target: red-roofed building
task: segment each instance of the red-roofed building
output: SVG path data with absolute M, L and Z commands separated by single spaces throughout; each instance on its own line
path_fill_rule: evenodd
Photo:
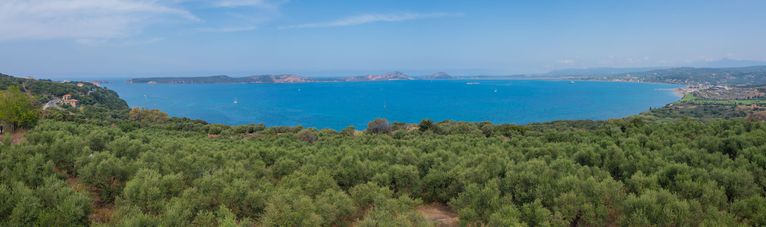
M 73 107 L 77 107 L 79 101 L 75 99 L 73 99 L 71 94 L 64 94 L 66 95 L 62 96 L 62 102 L 63 102 Z

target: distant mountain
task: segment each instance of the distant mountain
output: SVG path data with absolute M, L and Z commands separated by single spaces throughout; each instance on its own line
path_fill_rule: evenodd
M 396 71 L 394 72 L 390 72 L 385 74 L 375 75 L 374 74 L 363 76 L 357 76 L 340 78 L 339 80 L 342 81 L 373 81 L 396 80 L 412 80 L 413 78 L 406 74 L 401 72 Z
M 557 77 L 570 77 L 593 76 L 602 76 L 618 74 L 636 72 L 641 72 L 645 71 L 663 69 L 663 67 L 648 67 L 626 68 L 598 67 L 600 68 L 575 68 L 555 70 L 547 73 L 542 74 L 542 76 Z
M 232 82 L 239 78 L 234 78 L 223 75 L 218 76 L 196 77 L 162 77 L 142 78 L 138 78 L 130 79 L 128 83 L 147 83 L 151 84 L 158 83 L 171 83 L 175 84 L 194 83 L 211 83 L 228 82 Z
M 141 78 L 130 79 L 128 83 L 162 84 L 202 84 L 225 83 L 294 83 L 317 82 L 343 82 L 366 81 L 378 81 L 401 80 L 412 80 L 415 79 L 402 72 L 392 72 L 384 74 L 373 74 L 361 76 L 321 78 L 313 78 L 290 74 L 272 75 L 259 75 L 244 77 L 231 77 L 223 75 L 200 77 L 163 77 Z
M 202 77 L 164 77 L 142 78 L 137 78 L 129 80 L 130 83 L 166 84 L 200 84 L 223 83 L 288 83 L 309 82 L 310 80 L 304 77 L 298 76 L 296 75 L 284 74 L 282 75 L 260 75 L 244 77 L 238 77 L 236 78 L 223 75 Z
M 766 84 L 766 66 L 752 66 L 748 67 L 716 68 L 700 68 L 684 67 L 636 72 L 624 73 L 606 76 L 600 76 L 590 77 L 586 79 L 605 80 L 627 81 L 648 82 L 654 82 L 680 84 L 699 84 L 744 86 L 759 85 Z
M 561 77 L 571 77 L 594 76 L 605 76 L 630 73 L 677 68 L 734 68 L 766 65 L 766 61 L 743 60 L 723 58 L 718 60 L 706 61 L 702 61 L 694 62 L 673 67 L 628 67 L 624 68 L 616 67 L 605 67 L 583 68 L 574 68 L 554 70 L 549 72 L 538 75 L 538 76 Z
M 712 68 L 723 68 L 740 67 L 757 66 L 766 65 L 766 61 L 744 60 L 724 58 L 712 61 L 707 61 L 695 62 L 685 66 L 691 67 Z
M 260 75 L 247 77 L 243 78 L 247 81 L 244 82 L 255 83 L 294 83 L 309 82 L 314 81 L 308 78 L 296 75 L 286 74 L 281 75 Z
M 419 77 L 421 78 L 419 79 L 434 80 L 443 80 L 456 79 L 456 77 L 454 77 L 445 72 L 436 72 L 436 73 L 426 76 Z

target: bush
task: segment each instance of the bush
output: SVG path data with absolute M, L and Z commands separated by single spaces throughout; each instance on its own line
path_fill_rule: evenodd
M 138 121 L 144 123 L 161 123 L 168 122 L 169 118 L 168 114 L 156 109 L 152 109 L 132 108 L 129 113 L 129 119 L 134 121 Z
M 367 132 L 369 132 L 375 134 L 382 134 L 391 132 L 392 128 L 388 120 L 382 118 L 378 118 L 368 123 L 367 128 Z
M 310 143 L 313 143 L 318 140 L 318 137 L 316 131 L 313 129 L 303 129 L 297 133 L 296 136 L 299 140 Z
M 419 126 L 419 131 L 423 132 L 428 131 L 434 131 L 434 126 L 435 128 L 434 122 L 429 119 L 425 119 L 420 122 L 418 126 Z

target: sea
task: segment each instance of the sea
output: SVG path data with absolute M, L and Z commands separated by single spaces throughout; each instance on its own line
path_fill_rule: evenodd
M 418 123 L 425 118 L 435 121 L 452 120 L 460 121 L 522 124 L 560 120 L 602 120 L 633 115 L 674 102 L 680 98 L 671 91 L 679 85 L 644 83 L 552 80 L 433 80 L 305 83 L 279 84 L 131 84 L 124 80 L 114 80 L 103 85 L 116 91 L 130 106 L 161 110 L 173 116 L 204 120 L 211 123 L 234 125 L 260 123 L 270 126 L 298 126 L 339 130 L 351 126 L 360 129 L 366 128 L 368 122 L 377 118 L 385 118 L 392 122 Z

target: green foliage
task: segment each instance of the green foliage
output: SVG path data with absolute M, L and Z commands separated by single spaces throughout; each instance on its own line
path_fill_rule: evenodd
M 167 122 L 169 118 L 168 114 L 155 109 L 150 110 L 146 109 L 138 108 L 132 108 L 129 113 L 129 120 L 136 121 L 144 123 L 162 123 Z
M 489 220 L 490 216 L 501 208 L 503 203 L 499 186 L 497 180 L 491 180 L 482 187 L 476 184 L 471 184 L 467 186 L 464 192 L 460 193 L 458 197 L 451 201 L 450 205 L 454 207 L 460 207 L 459 212 L 461 220 L 466 223 L 480 223 L 485 220 Z
M 347 133 L 291 127 L 263 128 L 257 125 L 241 126 L 210 125 L 185 119 L 170 119 L 166 122 L 123 126 L 68 121 L 44 120 L 27 133 L 25 142 L 18 145 L 0 145 L 0 225 L 88 225 L 91 200 L 115 207 L 112 219 L 103 225 L 220 226 L 349 226 L 431 226 L 415 209 L 422 203 L 450 204 L 464 225 L 517 226 L 621 226 L 766 225 L 766 192 L 766 123 L 741 120 L 688 120 L 656 121 L 644 117 L 606 121 L 567 121 L 517 126 L 444 121 L 425 131 L 400 129 L 395 133 L 359 132 Z M 65 177 L 76 177 L 91 191 L 73 190 L 65 183 Z
M 0 90 L 5 90 L 11 87 L 17 87 L 22 88 L 22 91 L 31 93 L 34 97 L 34 104 L 41 106 L 50 100 L 61 97 L 66 94 L 71 94 L 73 98 L 79 100 L 80 105 L 102 108 L 111 111 L 123 111 L 128 109 L 128 105 L 124 100 L 120 99 L 116 92 L 103 87 L 99 87 L 91 83 L 85 82 L 75 82 L 61 83 L 48 80 L 40 80 L 21 78 L 0 74 Z M 82 87 L 76 85 L 82 83 Z
M 39 111 L 32 103 L 30 97 L 26 94 L 20 91 L 18 87 L 12 86 L 5 91 L 0 90 L 0 125 L 6 124 L 11 127 L 11 130 L 21 127 L 32 127 L 37 122 L 39 115 Z
M 301 194 L 295 191 L 290 190 L 288 191 L 279 191 L 275 193 L 275 196 L 270 199 L 264 213 L 262 224 L 266 226 L 319 226 L 323 221 L 321 216 L 317 214 L 315 205 L 310 197 Z
M 54 173 L 52 162 L 45 160 L 42 149 L 38 148 L 11 146 L 0 146 L 0 226 L 82 226 L 88 224 L 88 216 L 91 210 L 91 201 L 86 194 L 75 191 L 67 185 L 59 175 Z
M 516 227 L 527 226 L 526 223 L 521 222 L 520 217 L 520 211 L 516 207 L 512 205 L 505 205 L 496 212 L 490 215 L 488 222 L 489 226 L 511 226 Z

